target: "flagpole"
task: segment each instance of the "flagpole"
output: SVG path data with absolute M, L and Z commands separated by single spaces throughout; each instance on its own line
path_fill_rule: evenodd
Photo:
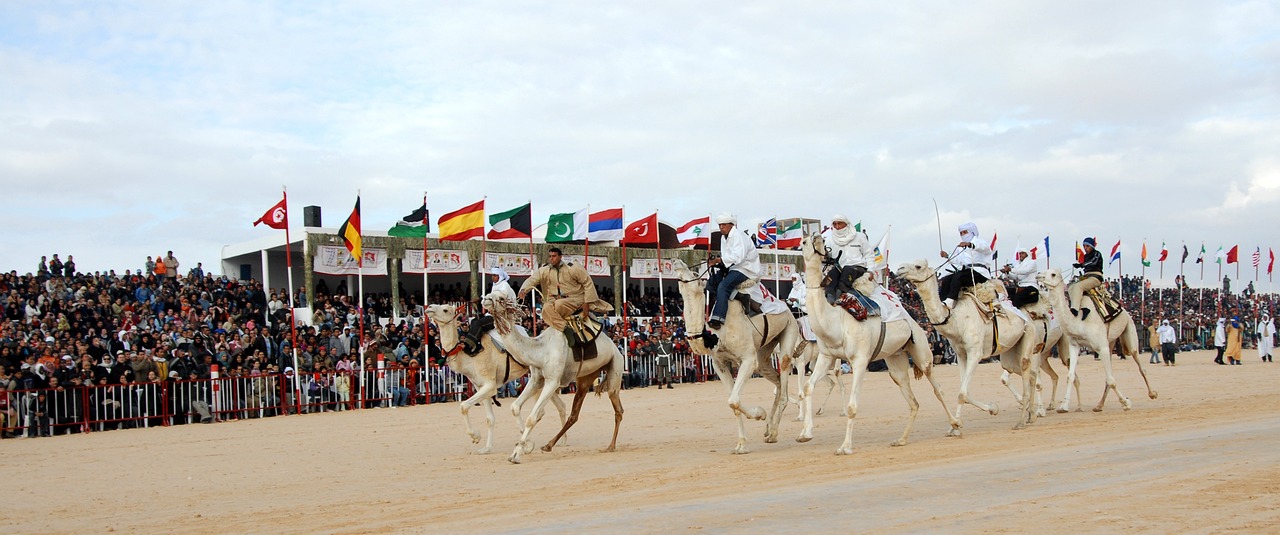
M 1180 266 L 1179 283 L 1175 285 L 1178 291 L 1179 301 L 1179 339 L 1180 341 L 1184 331 L 1185 308 L 1184 303 L 1185 269 L 1185 260 L 1188 255 L 1184 254 L 1181 260 Z M 1184 253 L 1186 250 L 1185 241 L 1182 242 Z
M 622 272 L 623 276 L 622 299 L 622 311 L 621 316 L 623 327 L 623 353 L 624 359 L 629 358 L 629 326 L 627 320 L 627 295 L 629 268 L 627 261 L 627 243 L 625 233 L 625 203 L 621 208 L 623 213 L 624 229 L 624 234 L 622 242 Z
M 775 214 L 773 219 L 775 223 L 774 263 L 775 265 L 775 296 L 780 296 L 780 281 L 779 246 L 778 241 L 781 235 L 776 232 L 781 227 L 777 224 L 778 219 Z
M 430 344 L 429 333 L 429 321 L 426 308 L 430 304 L 429 287 L 429 269 L 430 265 L 428 244 L 429 224 L 428 210 L 426 209 L 428 192 L 424 189 L 423 206 L 423 244 L 422 259 L 424 294 L 422 303 L 423 309 L 422 321 L 423 349 L 422 366 L 425 371 L 429 366 L 429 348 Z
M 487 218 L 481 217 L 482 226 L 481 230 L 482 244 L 482 253 L 478 263 L 479 279 L 479 295 L 474 297 L 480 298 L 486 294 L 484 269 L 487 265 Z M 482 203 L 487 204 L 487 194 L 482 197 Z M 468 311 L 471 312 L 472 303 L 468 301 Z M 474 315 L 478 315 L 480 311 L 476 310 Z M 534 317 L 534 323 L 536 324 L 538 318 Z
M 359 334 L 357 360 L 358 371 L 359 375 L 354 382 L 357 387 L 357 395 L 355 396 L 357 404 L 361 404 L 362 396 L 364 391 L 363 384 L 363 367 L 366 342 L 367 337 L 365 331 L 364 319 L 363 290 L 363 247 L 362 224 L 359 237 L 361 244 L 359 258 L 357 258 L 358 273 L 357 308 L 358 316 Z M 357 193 L 357 198 L 360 199 L 360 191 L 358 188 Z
M 660 323 L 665 321 L 665 312 L 664 281 L 662 271 L 662 267 L 663 260 L 662 255 L 660 225 L 658 215 L 659 210 L 655 209 L 654 219 L 655 225 L 654 229 L 655 235 L 655 241 L 657 245 L 657 252 L 658 258 L 657 267 L 659 286 L 659 319 Z
M 1147 261 L 1145 257 L 1141 258 L 1140 281 L 1140 324 L 1145 326 L 1145 289 L 1145 269 Z M 1145 238 L 1143 238 L 1143 252 L 1145 252 Z
M 537 269 L 536 257 L 532 231 L 531 228 L 529 236 L 530 265 L 531 269 L 531 273 Z M 538 336 L 536 306 L 536 292 L 530 292 L 532 298 L 534 317 L 532 333 L 534 337 Z M 529 199 L 530 211 L 530 219 L 532 219 L 531 212 L 531 199 Z
M 289 303 L 290 309 L 288 317 L 290 322 L 292 358 L 295 379 L 293 383 L 295 406 L 300 407 L 301 402 L 300 389 L 297 379 L 301 371 L 298 365 L 297 356 L 296 309 L 291 258 L 291 242 L 288 221 L 287 187 L 282 185 L 283 200 L 285 204 L 285 225 L 286 241 L 285 245 L 286 259 Z

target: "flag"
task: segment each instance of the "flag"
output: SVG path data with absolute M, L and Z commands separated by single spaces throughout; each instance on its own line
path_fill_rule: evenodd
M 1184 242 L 1183 246 L 1183 250 L 1181 260 L 1181 264 L 1185 264 L 1186 261 L 1189 256 L 1189 251 L 1187 247 Z
M 1110 260 L 1108 265 L 1112 264 L 1121 258 L 1121 254 L 1119 249 L 1121 244 L 1121 240 L 1118 240 L 1111 250 L 1111 255 Z
M 989 247 L 993 252 L 996 251 L 996 247 L 998 236 L 998 232 L 993 232 L 993 237 L 990 243 L 990 247 Z
M 1076 263 L 1083 263 L 1085 254 L 1079 242 L 1077 241 L 1075 246 L 1076 258 Z
M 1029 252 L 1030 257 L 1033 261 L 1037 259 L 1037 252 L 1040 246 L 1036 246 L 1036 247 L 1031 248 Z
M 1269 261 L 1267 269 L 1267 274 L 1271 276 L 1273 268 L 1275 257 L 1274 252 L 1270 247 L 1269 250 Z
M 623 210 L 619 208 L 596 212 L 589 215 L 588 222 L 587 238 L 592 241 L 620 241 L 624 235 Z
M 1252 259 L 1252 265 L 1256 270 L 1260 265 L 1261 256 L 1260 251 L 1260 247 L 1258 247 L 1253 254 Z
M 710 215 L 692 220 L 677 229 L 677 239 L 682 246 L 710 245 Z
M 1197 258 L 1196 263 L 1204 263 L 1204 256 L 1207 251 L 1204 243 L 1202 241 L 1202 246 L 1200 250 Z
M 1226 258 L 1226 255 L 1224 251 L 1223 246 L 1220 246 L 1217 251 L 1215 255 L 1215 263 L 1222 264 Z
M 548 220 L 547 227 L 547 232 L 545 240 L 548 243 L 559 243 L 584 240 L 588 239 L 589 215 L 586 209 L 575 212 L 552 214 Z
M 1050 239 L 1048 235 L 1045 236 L 1044 243 L 1045 254 L 1046 258 L 1050 258 Z
M 872 270 L 887 267 L 890 243 L 890 227 L 885 233 L 873 250 L 873 256 L 874 260 Z
M 1162 242 L 1162 246 L 1160 254 L 1158 261 L 1162 263 L 1166 261 L 1168 256 L 1168 250 L 1165 242 Z
M 484 200 L 482 200 L 441 216 L 437 222 L 440 241 L 460 241 L 483 237 L 485 222 L 484 215 Z
M 344 223 L 340 226 L 337 234 L 343 239 L 345 246 L 352 256 L 358 260 L 362 260 L 362 245 L 360 213 L 360 199 L 358 195 L 353 211 Z
M 756 242 L 758 247 L 775 247 L 777 244 L 777 223 L 774 218 L 770 218 L 758 227 L 757 238 Z
M 486 236 L 490 239 L 515 239 L 519 238 L 528 239 L 532 237 L 531 208 L 531 202 L 507 211 L 489 216 L 489 224 L 491 228 Z
M 1147 251 L 1145 240 L 1142 245 L 1141 252 L 1140 257 L 1141 255 L 1141 262 L 1144 267 L 1150 267 L 1152 262 L 1148 260 Z
M 286 230 L 288 221 L 287 214 L 286 199 L 282 199 L 281 201 L 272 207 L 257 220 L 252 224 L 255 226 L 262 222 L 273 229 L 282 230 Z
M 424 238 L 429 231 L 429 212 L 424 201 L 424 204 L 399 220 L 393 227 L 388 230 L 388 235 L 397 237 Z
M 655 213 L 632 223 L 625 228 L 624 241 L 631 244 L 646 243 L 653 243 L 655 244 L 659 242 L 659 225 L 656 211 Z
M 1226 255 L 1226 263 L 1231 264 L 1238 263 L 1238 244 L 1229 250 Z
M 779 232 L 777 244 L 778 249 L 795 249 L 800 247 L 803 237 L 802 220 L 798 218 Z

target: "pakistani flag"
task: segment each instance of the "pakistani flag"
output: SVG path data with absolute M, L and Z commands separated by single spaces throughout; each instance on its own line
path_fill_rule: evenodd
M 424 204 L 395 223 L 397 224 L 388 230 L 388 235 L 398 237 L 424 238 L 429 231 L 429 213 L 424 202 Z
M 550 243 L 559 243 L 585 240 L 588 234 L 589 220 L 588 212 L 584 209 L 576 212 L 552 214 L 548 221 L 545 242 Z

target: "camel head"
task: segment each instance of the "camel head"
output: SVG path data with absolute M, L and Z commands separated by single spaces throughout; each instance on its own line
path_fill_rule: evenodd
M 680 259 L 675 259 L 672 264 L 675 272 L 677 276 L 682 295 L 685 293 L 686 288 L 693 293 L 700 294 L 705 290 L 705 281 L 702 279 Z
M 823 263 L 826 258 L 827 252 L 824 238 L 819 234 L 813 234 L 804 237 L 801 243 L 801 249 L 804 260 L 804 270 L 807 281 L 821 281 L 823 277 Z
M 930 280 L 936 276 L 936 271 L 930 267 L 926 260 L 917 260 L 902 264 L 895 272 L 896 276 L 904 279 L 913 284 L 917 284 Z
M 1036 278 L 1041 287 L 1048 291 L 1055 291 L 1061 288 L 1064 283 L 1062 276 L 1059 270 L 1055 268 L 1050 268 L 1039 273 Z
M 427 317 L 441 327 L 450 326 L 457 322 L 458 318 L 457 306 L 453 305 L 432 304 L 425 309 Z
M 513 326 L 517 324 L 523 319 L 525 310 L 521 304 L 513 300 L 509 296 L 493 293 L 482 299 L 483 306 L 491 313 L 495 321 L 495 328 L 502 334 L 507 334 L 512 330 Z

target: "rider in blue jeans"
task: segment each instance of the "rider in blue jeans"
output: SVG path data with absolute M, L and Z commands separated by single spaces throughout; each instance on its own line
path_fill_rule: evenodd
M 716 330 L 722 327 L 726 315 L 729 297 L 739 285 L 747 280 L 760 278 L 763 267 L 754 244 L 747 233 L 737 228 L 737 218 L 730 214 L 721 214 L 716 219 L 721 235 L 721 255 L 710 262 L 711 267 L 720 266 L 724 269 L 715 270 L 708 282 L 708 289 L 715 289 L 716 300 L 707 324 L 710 329 Z

